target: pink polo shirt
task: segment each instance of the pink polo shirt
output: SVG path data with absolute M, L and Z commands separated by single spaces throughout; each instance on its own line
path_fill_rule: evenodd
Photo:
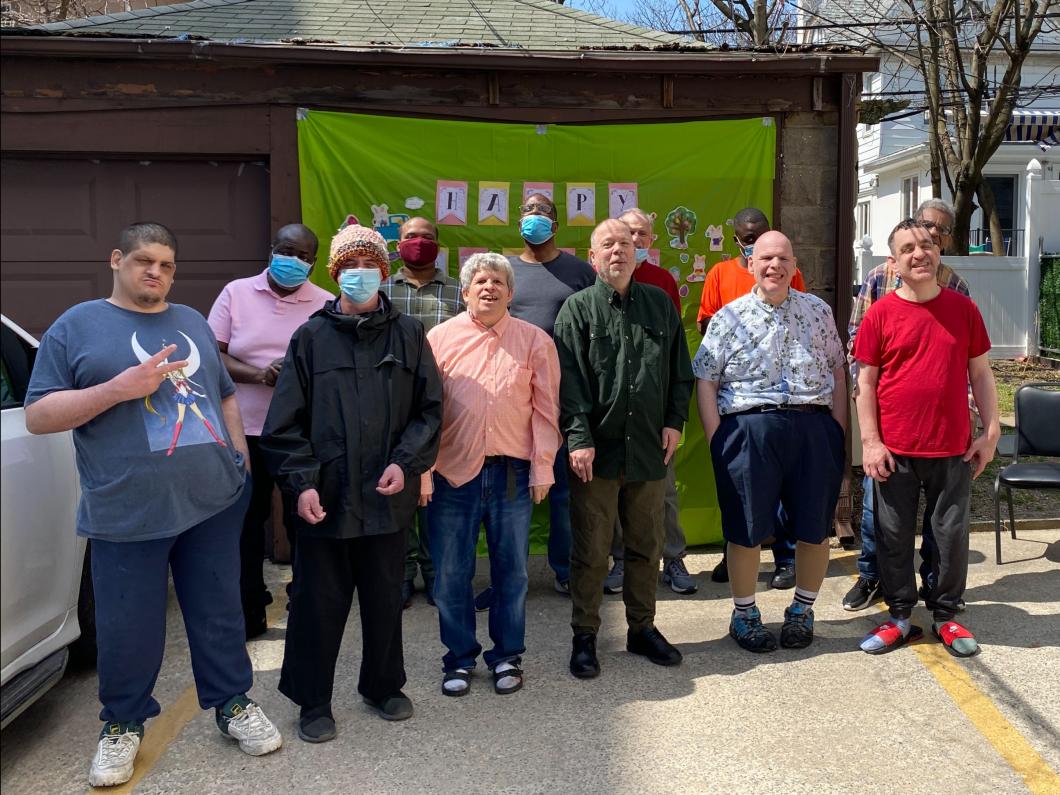
M 305 283 L 290 295 L 281 296 L 271 290 L 266 269 L 256 276 L 234 280 L 224 287 L 209 313 L 208 322 L 218 342 L 227 343 L 229 355 L 251 366 L 262 368 L 285 355 L 291 337 L 298 328 L 333 295 L 310 282 Z M 260 436 L 274 388 L 260 384 L 237 383 L 236 398 L 242 414 L 245 433 L 249 436 Z

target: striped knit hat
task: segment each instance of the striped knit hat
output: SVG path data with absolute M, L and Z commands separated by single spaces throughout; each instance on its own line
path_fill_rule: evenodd
M 337 281 L 337 274 L 352 258 L 360 256 L 371 258 L 378 266 L 384 280 L 388 277 L 390 268 L 386 240 L 374 229 L 354 224 L 342 228 L 332 239 L 328 263 L 329 272 L 332 278 Z

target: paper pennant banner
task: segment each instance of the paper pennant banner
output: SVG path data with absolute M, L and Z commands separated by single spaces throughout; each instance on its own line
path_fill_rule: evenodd
M 568 182 L 566 186 L 567 210 L 567 226 L 595 226 L 595 206 L 596 192 L 595 183 L 590 182 L 582 183 Z
M 513 247 L 504 247 L 500 252 L 505 256 L 516 256 L 521 254 L 524 249 L 520 247 L 519 248 Z
M 608 187 L 609 199 L 609 218 L 617 218 L 630 209 L 638 206 L 638 183 L 610 183 Z
M 448 259 L 449 249 L 446 247 L 440 247 L 435 262 L 435 267 L 444 273 L 448 273 Z
M 529 195 L 536 194 L 541 194 L 554 201 L 554 186 L 552 182 L 524 182 L 523 185 L 522 197 L 524 201 Z
M 464 181 L 437 180 L 436 211 L 437 225 L 467 225 L 467 217 L 468 183 Z
M 648 255 L 648 262 L 655 265 L 660 265 L 661 259 L 661 254 L 660 249 L 656 248 L 650 248 Z
M 506 226 L 509 221 L 509 182 L 479 181 L 478 208 L 478 221 L 479 225 Z
M 488 252 L 488 248 L 482 247 L 459 247 L 459 266 L 462 268 L 468 258 L 472 255 L 478 253 L 484 253 Z

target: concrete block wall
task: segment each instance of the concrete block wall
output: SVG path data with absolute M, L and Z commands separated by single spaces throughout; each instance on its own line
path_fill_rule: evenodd
M 835 223 L 838 192 L 838 143 L 839 113 L 834 111 L 789 113 L 783 118 L 780 145 L 780 205 L 773 224 L 792 240 L 796 259 L 810 290 L 836 307 L 836 234 Z

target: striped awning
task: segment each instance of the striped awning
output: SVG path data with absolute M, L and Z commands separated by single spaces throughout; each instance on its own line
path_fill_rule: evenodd
M 1036 143 L 1044 151 L 1052 146 L 1060 144 L 1060 111 L 1041 111 L 1015 110 L 1005 134 L 1005 142 L 1025 142 Z

